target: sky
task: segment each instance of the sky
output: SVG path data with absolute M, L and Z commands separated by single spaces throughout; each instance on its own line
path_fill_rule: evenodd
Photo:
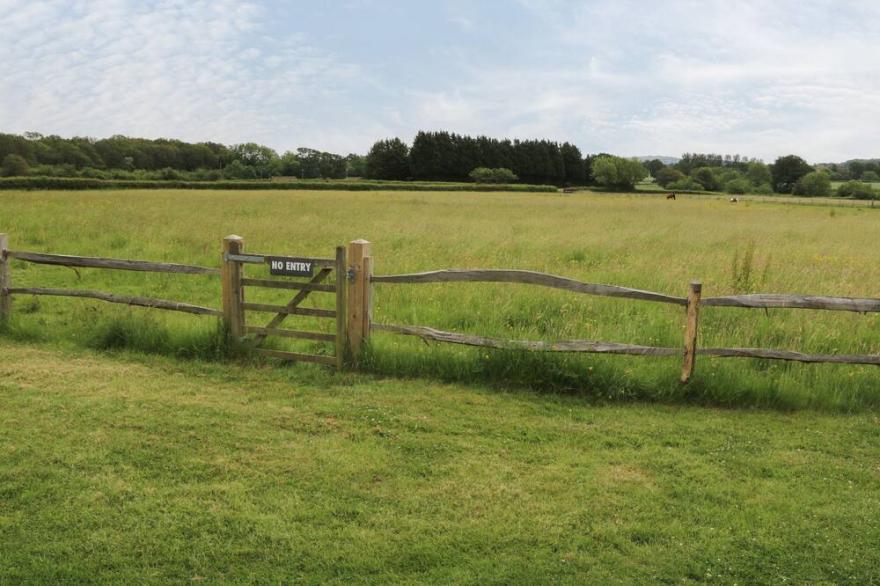
M 304 146 L 339 153 L 366 153 L 375 140 L 397 136 L 409 143 L 418 130 L 447 130 L 465 134 L 515 138 L 544 138 L 575 143 L 584 153 L 608 152 L 626 156 L 711 152 L 772 159 L 793 152 L 813 163 L 880 156 L 880 1 L 763 0 L 575 1 L 559 0 L 313 0 L 305 2 L 209 0 L 0 0 L 0 131 L 102 137 L 118 135 L 232 143 L 255 141 L 282 151 Z

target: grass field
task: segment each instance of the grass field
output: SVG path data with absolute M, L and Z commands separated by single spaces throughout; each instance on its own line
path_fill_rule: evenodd
M 832 189 L 836 191 L 839 186 L 847 182 L 843 181 L 832 181 Z M 880 182 L 864 182 L 871 186 L 875 190 L 880 191 Z
M 335 376 L 317 367 L 266 369 L 139 355 L 56 350 L 0 339 L 0 496 L 0 582 L 7 583 L 527 583 L 876 583 L 880 566 L 880 433 L 876 414 L 846 415 L 727 410 L 635 404 L 595 406 L 573 397 L 370 376 Z
M 16 297 L 13 320 L 0 342 L 0 583 L 168 582 L 341 583 L 872 583 L 880 581 L 880 372 L 872 367 L 792 364 L 747 360 L 699 360 L 692 385 L 678 385 L 679 359 L 532 355 L 433 345 L 388 335 L 374 336 L 366 373 L 339 373 L 317 366 L 227 360 L 214 320 L 72 299 Z M 754 291 L 880 297 L 875 209 L 806 206 L 693 197 L 671 202 L 648 196 L 431 193 L 121 191 L 0 193 L 0 232 L 9 233 L 12 249 L 217 265 L 221 237 L 237 232 L 255 252 L 328 256 L 335 245 L 360 237 L 372 240 L 377 275 L 453 267 L 521 268 L 681 295 L 690 279 L 702 278 L 705 296 Z M 526 339 L 584 338 L 672 346 L 682 344 L 682 308 L 509 285 L 376 285 L 375 321 Z M 789 348 L 812 352 L 878 353 L 879 316 L 829 312 L 704 309 L 704 344 Z M 45 267 L 13 262 L 13 285 L 77 287 L 219 305 L 219 283 L 215 278 Z M 251 300 L 284 301 L 265 291 Z M 331 329 L 331 323 L 305 323 L 301 327 Z
M 248 250 L 278 254 L 330 256 L 335 245 L 360 237 L 372 241 L 377 275 L 444 268 L 516 268 L 543 271 L 583 280 L 683 295 L 691 278 L 703 281 L 703 296 L 753 292 L 880 297 L 880 265 L 876 245 L 877 209 L 793 206 L 780 201 L 730 203 L 696 196 L 673 202 L 649 196 L 426 193 L 124 191 L 120 192 L 7 192 L 0 196 L 0 229 L 9 233 L 12 249 L 160 260 L 218 266 L 220 238 L 233 232 L 245 237 Z M 448 381 L 480 381 L 554 389 L 597 398 L 634 398 L 719 404 L 855 410 L 880 405 L 880 371 L 870 366 L 807 365 L 740 359 L 702 359 L 692 385 L 684 388 L 677 383 L 679 359 L 514 354 L 435 345 L 385 334 L 373 336 L 371 368 L 378 373 L 425 376 Z M 432 326 L 440 329 L 521 339 L 590 339 L 676 347 L 682 344 L 683 315 L 679 307 L 583 296 L 525 286 L 481 284 L 376 285 L 374 321 Z M 99 347 L 125 345 L 170 352 L 204 354 L 216 327 L 212 320 L 64 299 L 15 299 L 18 337 L 72 341 Z M 702 316 L 702 345 L 783 348 L 818 353 L 877 353 L 880 316 L 815 311 L 706 308 Z M 215 278 L 40 267 L 15 261 L 12 274 L 16 285 L 78 287 L 171 298 L 218 307 L 220 286 Z M 250 300 L 282 303 L 284 294 L 254 292 Z M 331 331 L 331 322 L 302 324 Z

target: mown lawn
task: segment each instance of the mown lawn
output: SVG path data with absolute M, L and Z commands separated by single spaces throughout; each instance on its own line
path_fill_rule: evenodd
M 0 583 L 167 582 L 351 583 L 420 582 L 449 583 L 876 583 L 880 578 L 880 422 L 875 412 L 850 415 L 591 402 L 578 397 L 362 375 L 338 375 L 317 367 L 266 368 L 27 344 L 0 337 Z

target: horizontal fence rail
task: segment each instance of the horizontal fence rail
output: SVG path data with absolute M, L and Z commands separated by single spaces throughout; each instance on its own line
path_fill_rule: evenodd
M 424 326 L 406 326 L 376 323 L 371 325 L 371 330 L 419 337 L 424 340 L 456 344 L 504 349 L 522 349 L 534 351 L 602 353 L 650 356 L 667 356 L 684 355 L 681 382 L 687 382 L 693 373 L 695 356 L 704 356 L 728 358 L 751 358 L 800 362 L 880 365 L 880 354 L 857 355 L 811 354 L 788 350 L 752 348 L 696 348 L 700 307 L 730 307 L 764 309 L 800 309 L 856 312 L 861 313 L 880 312 L 880 299 L 780 294 L 754 294 L 701 298 L 701 284 L 692 282 L 687 298 L 619 286 L 587 283 L 563 277 L 533 271 L 494 269 L 443 269 L 417 273 L 371 276 L 371 284 L 439 283 L 444 282 L 496 282 L 530 284 L 595 295 L 676 304 L 687 307 L 684 348 L 680 349 L 584 340 L 544 341 L 511 340 L 448 332 Z
M 443 269 L 425 272 L 393 275 L 376 275 L 371 277 L 371 283 L 428 283 L 451 282 L 489 282 L 531 284 L 561 289 L 584 294 L 687 305 L 687 299 L 660 293 L 612 285 L 587 283 L 564 277 L 526 270 L 482 269 Z M 700 299 L 700 306 L 716 306 L 720 307 L 809 309 L 847 311 L 863 313 L 870 312 L 880 312 L 880 299 L 778 294 L 751 294 Z
M 28 288 L 12 287 L 5 290 L 10 294 L 26 294 L 40 296 L 53 296 L 87 298 L 95 299 L 107 302 L 157 309 L 171 310 L 200 315 L 222 316 L 222 311 L 191 304 L 169 300 L 134 296 L 125 296 L 98 291 L 71 289 L 47 288 Z
M 530 284 L 566 290 L 585 294 L 668 303 L 687 306 L 687 299 L 653 292 L 611 285 L 587 283 L 564 277 L 539 272 L 522 270 L 486 269 L 444 269 L 427 272 L 393 275 L 377 275 L 371 277 L 371 283 L 426 283 L 449 282 L 489 282 Z
M 726 307 L 756 309 L 795 309 L 843 311 L 862 313 L 880 312 L 880 299 L 780 294 L 749 294 L 702 298 L 701 283 L 690 282 L 686 298 L 615 285 L 589 283 L 536 271 L 497 269 L 446 269 L 407 274 L 373 275 L 369 241 L 357 240 L 336 249 L 336 258 L 285 257 L 245 252 L 243 238 L 234 235 L 224 238 L 220 268 L 160 262 L 53 254 L 10 250 L 6 234 L 0 234 L 0 319 L 9 319 L 12 295 L 30 295 L 86 298 L 119 304 L 221 317 L 233 337 L 250 339 L 259 355 L 286 360 L 314 362 L 342 367 L 345 354 L 355 368 L 371 331 L 418 337 L 423 340 L 468 346 L 532 351 L 610 354 L 683 358 L 681 381 L 687 383 L 694 370 L 695 357 L 745 358 L 820 363 L 880 365 L 880 354 L 812 354 L 795 351 L 757 348 L 697 348 L 700 311 L 702 307 Z M 683 347 L 661 347 L 578 339 L 554 341 L 516 340 L 444 331 L 425 326 L 372 323 L 372 286 L 380 284 L 413 284 L 446 282 L 505 283 L 534 285 L 589 295 L 672 304 L 684 308 Z M 47 265 L 198 275 L 220 275 L 222 311 L 185 302 L 88 290 L 12 286 L 11 259 Z M 282 259 L 311 262 L 315 274 L 286 274 L 270 266 L 270 275 L 285 277 L 308 277 L 306 281 L 245 277 L 246 264 L 265 264 Z M 334 355 L 300 353 L 259 347 L 269 336 L 334 344 Z M 336 319 L 334 333 L 281 328 L 289 315 Z M 244 293 L 246 286 L 292 291 L 290 300 L 284 305 L 247 302 Z M 335 309 L 304 308 L 300 306 L 313 293 L 335 293 Z M 244 311 L 267 312 L 275 315 L 262 325 L 248 324 Z M 336 280 L 327 282 L 332 272 Z
M 873 312 L 880 312 L 880 299 L 814 296 L 775 294 L 752 294 L 748 295 L 731 296 L 708 298 L 701 301 L 701 305 L 707 306 L 751 308 L 761 308 L 766 309 L 773 308 L 845 311 L 864 313 Z
M 423 339 L 456 344 L 504 349 L 522 349 L 536 351 L 593 353 L 604 353 L 649 356 L 676 356 L 682 353 L 681 349 L 593 341 L 589 340 L 569 340 L 552 342 L 540 341 L 513 340 L 485 337 L 447 332 L 423 326 L 405 326 L 374 323 L 370 328 L 375 331 L 383 331 L 419 337 Z
M 282 360 L 317 363 L 332 366 L 337 366 L 337 357 L 333 356 L 318 355 L 276 350 L 263 348 L 254 348 L 255 352 L 261 355 Z
M 244 310 L 275 313 L 281 315 L 294 315 L 315 317 L 324 318 L 336 318 L 338 313 L 334 310 L 316 309 L 265 304 L 253 303 L 243 303 Z
M 267 279 L 241 278 L 241 284 L 245 286 L 253 286 L 265 288 L 273 288 L 291 290 L 301 290 L 306 291 L 336 293 L 336 286 L 324 284 L 273 280 Z
M 405 326 L 374 323 L 371 328 L 374 331 L 382 331 L 418 337 L 425 340 L 472 346 L 488 347 L 500 349 L 521 349 L 533 351 L 565 352 L 574 353 L 602 353 L 647 356 L 680 356 L 682 352 L 681 348 L 658 347 L 586 340 L 567 340 L 552 342 L 502 339 L 449 332 L 423 326 Z M 744 348 L 706 348 L 696 350 L 697 355 L 720 357 L 734 357 L 770 359 L 808 363 L 834 363 L 880 365 L 880 355 L 838 355 L 806 354 L 793 351 Z
M 51 254 L 17 251 L 10 251 L 6 252 L 8 258 L 39 264 L 73 267 L 98 268 L 150 272 L 158 272 L 184 274 L 220 275 L 220 269 L 199 266 L 136 260 L 131 260 Z
M 285 329 L 250 326 L 245 325 L 245 329 L 246 333 L 258 334 L 266 336 L 273 336 L 320 341 L 335 342 L 336 338 L 336 334 L 330 334 L 317 332 L 303 331 Z
M 800 362 L 805 363 L 831 363 L 854 364 L 880 365 L 880 355 L 847 355 L 807 354 L 794 351 L 747 348 L 707 348 L 697 350 L 697 354 L 718 357 L 731 357 L 754 358 Z

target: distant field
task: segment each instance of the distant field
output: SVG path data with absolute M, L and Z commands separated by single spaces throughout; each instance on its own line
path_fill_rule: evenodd
M 880 182 L 866 182 L 866 184 L 869 184 L 872 188 L 876 190 L 880 190 Z M 841 185 L 846 182 L 842 181 L 832 181 L 832 189 L 835 190 Z
M 748 291 L 880 298 L 880 266 L 876 244 L 877 211 L 863 208 L 793 206 L 775 201 L 728 203 L 722 198 L 686 195 L 675 202 L 637 195 L 492 193 L 145 191 L 115 192 L 7 192 L 0 196 L 0 217 L 14 249 L 162 260 L 217 266 L 220 238 L 233 232 L 244 236 L 249 250 L 285 254 L 330 255 L 335 245 L 360 237 L 373 241 L 376 274 L 451 268 L 516 268 L 537 270 L 584 280 L 683 295 L 690 279 L 702 279 L 705 297 Z M 731 405 L 812 406 L 851 409 L 880 405 L 880 369 L 867 366 L 806 365 L 755 360 L 701 359 L 693 384 L 683 389 L 677 382 L 678 358 L 650 358 L 514 355 L 438 345 L 382 334 L 375 336 L 370 367 L 378 372 L 551 388 L 593 396 L 703 401 Z M 580 338 L 674 347 L 682 345 L 682 315 L 679 307 L 582 296 L 524 286 L 447 284 L 375 287 L 375 322 L 428 325 L 446 330 L 511 338 L 545 340 Z M 832 312 L 707 308 L 703 313 L 702 344 L 709 346 L 770 347 L 816 353 L 877 353 L 880 316 Z M 40 339 L 89 343 L 93 331 L 105 332 L 104 344 L 133 343 L 187 354 L 199 334 L 214 329 L 213 321 L 67 299 L 24 297 L 14 301 L 20 330 Z M 16 285 L 80 287 L 185 300 L 216 307 L 219 303 L 218 282 L 209 278 L 83 270 L 79 271 L 14 263 Z M 112 324 L 120 319 L 147 322 L 131 340 L 115 331 Z M 287 299 L 282 294 L 262 292 L 251 298 L 279 303 Z M 330 328 L 327 322 L 304 325 Z

